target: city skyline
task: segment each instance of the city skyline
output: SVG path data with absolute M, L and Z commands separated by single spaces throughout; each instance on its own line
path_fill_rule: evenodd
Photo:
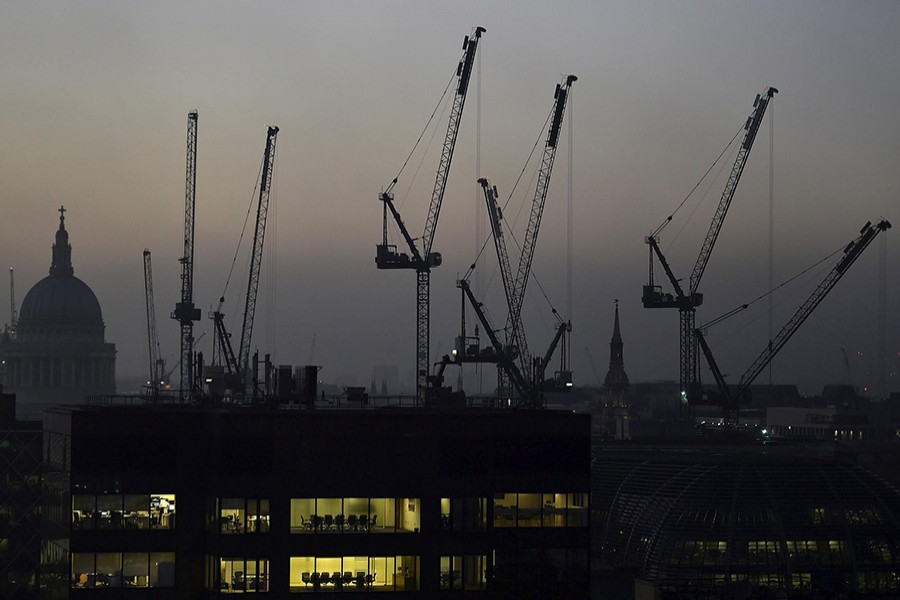
M 2 90 L 0 173 L 5 183 L 0 248 L 4 268 L 15 267 L 17 303 L 47 272 L 59 205 L 66 205 L 75 274 L 93 288 L 103 308 L 107 339 L 116 343 L 119 378 L 141 375 L 147 367 L 141 252 L 153 252 L 155 299 L 163 355 L 177 361 L 178 324 L 167 317 L 179 296 L 184 194 L 185 122 L 188 110 L 199 110 L 195 302 L 204 314 L 194 336 L 213 328 L 206 316 L 222 293 L 258 173 L 267 124 L 281 127 L 267 243 L 276 261 L 264 263 L 253 344 L 280 364 L 321 363 L 326 382 L 350 374 L 366 386 L 375 365 L 397 365 L 402 375 L 415 364 L 414 277 L 376 271 L 373 258 L 382 233 L 379 193 L 397 173 L 456 67 L 463 37 L 475 26 L 486 27 L 435 241 L 445 263 L 432 274 L 432 355 L 448 353 L 459 325 L 457 275 L 466 271 L 484 240 L 476 240 L 476 215 L 485 211 L 476 178 L 488 177 L 505 200 L 539 134 L 562 75 L 577 75 L 538 244 L 533 273 L 557 309 L 566 313 L 566 203 L 572 166 L 574 270 L 572 365 L 578 384 L 597 384 L 585 348 L 590 348 L 598 372 L 605 372 L 615 297 L 619 299 L 626 368 L 632 381 L 678 379 L 678 322 L 673 312 L 643 310 L 639 296 L 647 278 L 647 247 L 642 240 L 674 210 L 749 116 L 754 96 L 770 85 L 778 88 L 705 276 L 699 323 L 765 293 L 768 283 L 769 162 L 774 168 L 776 285 L 850 242 L 867 220 L 894 219 L 900 180 L 894 167 L 900 144 L 891 116 L 900 90 L 900 9 L 893 3 L 569 3 L 566 11 L 534 2 L 512 9 L 503 3 L 269 3 L 261 10 L 225 3 L 127 5 L 93 2 L 77 5 L 5 6 L 0 24 Z M 861 386 L 874 363 L 879 242 L 885 244 L 889 274 L 898 248 L 890 232 L 871 248 L 776 359 L 774 381 L 808 385 L 846 381 L 842 347 L 850 353 L 854 384 Z M 703 184 L 704 202 L 689 201 L 660 241 L 678 276 L 689 273 L 725 179 Z M 767 317 L 756 310 L 710 337 L 732 382 L 766 344 Z M 398 207 L 414 237 L 421 232 L 437 159 L 432 148 L 397 184 Z M 553 318 L 538 286 L 531 284 L 524 314 L 531 347 L 549 344 Z M 502 289 L 490 245 L 478 263 L 486 304 L 499 327 L 505 319 Z M 900 289 L 888 279 L 888 366 L 897 366 L 900 332 L 892 315 Z M 226 294 L 225 313 L 237 328 L 245 279 L 238 266 Z M 775 332 L 812 288 L 776 294 Z M 526 172 L 506 214 L 522 231 L 525 215 L 516 220 L 533 168 Z M 774 121 L 774 155 L 770 155 L 770 118 Z M 437 115 L 438 138 L 447 117 Z

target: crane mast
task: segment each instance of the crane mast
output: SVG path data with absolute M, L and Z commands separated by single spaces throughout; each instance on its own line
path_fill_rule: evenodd
M 257 209 L 255 232 L 253 239 L 247 291 L 241 337 L 237 362 L 243 373 L 247 373 L 253 325 L 254 320 L 262 256 L 275 154 L 276 139 L 279 127 L 268 127 Z
M 193 321 L 200 321 L 200 309 L 195 307 L 193 301 L 193 269 L 195 217 L 198 122 L 198 111 L 191 111 L 188 115 L 186 153 L 186 181 L 183 255 L 180 261 L 182 265 L 182 279 L 181 299 L 171 316 L 180 323 L 181 330 L 180 343 L 181 356 L 180 361 L 180 399 L 183 401 L 190 398 L 194 389 L 194 375 L 192 355 L 193 351 Z
M 153 288 L 151 256 L 149 249 L 144 249 L 143 256 L 145 299 L 149 352 L 149 385 L 155 388 L 161 384 L 166 372 L 164 361 L 160 356 Z
M 754 102 L 754 109 L 744 125 L 745 133 L 724 189 L 690 277 L 687 293 L 682 289 L 659 248 L 655 233 L 646 239 L 651 248 L 650 283 L 644 287 L 642 300 L 645 308 L 679 308 L 679 379 L 682 407 L 687 408 L 690 404 L 690 396 L 697 383 L 697 345 L 695 335 L 695 321 L 696 307 L 703 303 L 703 295 L 697 291 L 742 174 L 769 102 L 778 90 L 770 86 L 763 95 L 758 94 Z M 654 254 L 658 257 L 677 295 L 662 293 L 660 287 L 653 284 L 652 258 Z
M 721 403 L 728 410 L 737 410 L 750 386 L 799 328 L 875 238 L 878 234 L 892 227 L 888 220 L 881 220 L 873 227 L 871 222 L 867 222 L 860 231 L 860 235 L 846 246 L 840 259 L 811 294 L 742 375 L 735 392 L 730 391 L 700 328 L 694 331 L 716 381 Z
M 416 351 L 417 401 L 421 401 L 428 384 L 430 337 L 430 269 L 441 265 L 442 258 L 440 254 L 432 251 L 434 236 L 449 173 L 477 48 L 481 35 L 487 30 L 477 26 L 472 35 L 465 38 L 463 45 L 463 55 L 457 67 L 457 82 L 447 130 L 443 143 L 422 239 L 422 248 L 420 252 L 395 208 L 391 191 L 396 180 L 379 197 L 384 204 L 384 234 L 383 243 L 377 246 L 376 263 L 378 269 L 415 269 L 417 282 L 416 295 L 416 325 L 417 347 Z M 413 257 L 396 251 L 396 247 L 388 244 L 387 235 L 387 219 L 389 212 L 400 229 Z

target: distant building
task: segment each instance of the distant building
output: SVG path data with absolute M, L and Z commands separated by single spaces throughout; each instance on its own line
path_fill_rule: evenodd
M 266 592 L 266 598 L 291 598 L 316 592 L 409 597 L 547 598 L 588 599 L 589 592 L 590 416 L 560 411 L 380 408 L 328 409 L 324 403 L 314 410 L 241 406 L 204 409 L 186 406 L 92 406 L 51 408 L 45 421 L 47 509 L 43 580 L 49 598 L 210 598 L 233 593 Z
M 0 360 L 2 364 L 2 384 L 7 391 L 16 394 L 19 416 L 29 419 L 40 419 L 45 408 L 57 404 L 81 403 L 84 396 L 115 393 L 115 345 L 105 341 L 105 330 L 100 304 L 90 287 L 74 275 L 68 233 L 65 228 L 65 209 L 61 206 L 58 228 L 52 250 L 52 260 L 48 276 L 33 286 L 22 302 L 18 319 L 13 331 L 7 330 L 0 335 Z
M 629 437 L 628 432 L 629 406 L 628 398 L 629 382 L 624 366 L 623 343 L 620 328 L 618 305 L 618 300 L 616 300 L 613 332 L 610 343 L 610 355 L 609 366 L 600 395 L 602 406 L 601 414 L 602 426 L 609 434 L 621 439 Z
M 802 448 L 765 445 L 725 445 L 721 441 L 708 444 L 642 445 L 609 442 L 595 446 L 592 467 L 592 521 L 598 524 L 595 572 L 615 582 L 629 576 L 649 597 L 687 599 L 712 598 L 896 598 L 900 592 L 900 493 L 883 480 L 859 466 L 831 458 L 803 454 Z

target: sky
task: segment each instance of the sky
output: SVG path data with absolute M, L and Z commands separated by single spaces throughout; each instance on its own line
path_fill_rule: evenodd
M 533 352 L 548 346 L 553 333 L 552 306 L 572 320 L 570 355 L 576 383 L 595 385 L 607 371 L 615 299 L 619 300 L 626 370 L 632 381 L 678 380 L 678 316 L 672 311 L 644 310 L 639 297 L 648 277 L 648 235 L 676 209 L 747 120 L 755 95 L 774 85 L 779 90 L 767 113 L 703 280 L 698 322 L 709 320 L 769 290 L 770 182 L 773 211 L 773 281 L 780 284 L 847 244 L 867 221 L 898 220 L 900 133 L 895 114 L 900 87 L 900 4 L 890 1 L 701 2 L 293 1 L 256 3 L 223 1 L 123 3 L 91 1 L 6 3 L 0 8 L 0 207 L 0 262 L 15 269 L 16 302 L 47 273 L 59 206 L 64 204 L 76 275 L 91 286 L 102 305 L 107 340 L 116 344 L 120 380 L 148 372 L 142 252 L 150 248 L 161 355 L 177 362 L 179 327 L 168 315 L 179 298 L 183 236 L 186 121 L 189 110 L 199 110 L 194 299 L 205 315 L 194 329 L 204 355 L 211 352 L 212 322 L 205 318 L 224 291 L 229 328 L 239 337 L 252 222 L 238 245 L 254 193 L 269 124 L 280 128 L 253 344 L 279 364 L 319 364 L 323 381 L 369 385 L 375 366 L 395 365 L 410 382 L 415 362 L 415 277 L 409 271 L 378 271 L 373 259 L 383 231 L 379 192 L 398 174 L 457 67 L 463 38 L 476 26 L 485 27 L 434 242 L 444 261 L 431 276 L 431 346 L 435 359 L 449 350 L 459 330 L 460 296 L 456 284 L 486 242 L 484 199 L 475 180 L 487 176 L 505 201 L 522 172 L 505 214 L 514 236 L 522 239 L 538 164 L 526 163 L 552 105 L 554 86 L 567 74 L 577 74 L 550 185 L 523 318 Z M 880 264 L 887 265 L 887 365 L 900 367 L 898 252 L 897 232 L 889 231 L 868 250 L 776 358 L 771 379 L 815 393 L 825 383 L 875 384 Z M 660 235 L 660 244 L 676 274 L 690 274 L 733 159 L 722 159 Z M 413 236 L 421 236 L 448 114 L 440 111 L 395 189 L 396 203 Z M 769 337 L 768 299 L 710 330 L 708 337 L 724 373 L 735 383 Z M 498 327 L 505 321 L 505 306 L 493 248 L 489 244 L 476 265 L 473 283 Z M 771 320 L 776 333 L 825 274 L 821 267 L 775 293 Z M 462 373 L 467 392 L 491 384 L 492 373 Z M 567 224 L 572 219 L 571 297 L 567 292 Z M 9 299 L 8 280 L 2 278 L 0 293 Z

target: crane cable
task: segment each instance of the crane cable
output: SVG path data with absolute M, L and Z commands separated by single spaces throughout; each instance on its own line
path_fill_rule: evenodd
M 409 184 L 400 201 L 398 209 L 402 209 L 412 189 L 412 187 L 417 178 L 426 157 L 427 151 L 431 146 L 437 133 L 437 127 L 430 127 L 440 108 L 440 117 L 446 113 L 449 102 L 447 102 L 448 95 L 447 93 L 453 81 L 454 73 L 447 85 L 425 126 L 419 136 L 413 148 L 410 152 L 397 175 L 388 186 L 384 193 L 390 193 L 418 147 L 427 131 L 431 128 L 431 133 L 426 146 L 426 151 L 423 151 L 417 165 Z M 399 228 L 395 222 L 391 221 L 389 226 L 393 232 L 397 233 Z
M 451 77 L 446 87 L 426 124 L 409 154 L 397 174 L 386 188 L 385 193 L 389 193 L 397 182 L 400 176 L 406 167 L 421 141 L 431 124 L 440 107 L 444 104 L 447 93 L 456 75 L 456 69 Z
M 513 185 L 501 210 L 505 211 L 511 200 L 542 139 L 555 110 L 551 110 L 544 123 L 523 167 Z M 553 314 L 559 322 L 563 322 L 541 283 L 532 269 L 528 274 L 534 279 Z M 493 234 L 492 233 L 484 239 L 480 250 L 462 279 L 468 280 L 485 250 Z M 511 228 L 507 227 L 507 231 L 513 240 L 521 258 L 522 249 Z M 495 268 L 482 295 L 483 300 L 497 270 Z M 521 214 L 524 201 L 514 219 L 515 223 Z M 531 181 L 537 176 L 534 172 Z
M 253 207 L 253 202 L 261 181 L 263 164 L 265 159 L 265 156 L 260 162 L 257 180 L 251 194 L 250 201 L 242 228 L 238 243 L 235 250 L 223 291 L 220 297 L 219 304 L 217 311 L 220 311 L 232 276 L 236 265 L 236 261 L 241 247 Z M 236 315 L 231 318 L 236 318 Z M 249 270 L 249 263 L 247 267 Z
M 765 298 L 816 268 L 826 261 L 832 258 L 845 248 L 842 246 L 812 265 L 803 270 L 780 284 L 747 303 L 743 304 L 724 313 L 700 327 L 704 332 L 711 327 L 748 308 L 748 307 Z
M 544 123 L 534 144 L 512 188 L 505 201 L 501 211 L 505 211 L 533 156 L 539 143 L 544 136 L 545 130 L 554 111 L 551 111 Z M 485 238 L 480 250 L 462 279 L 467 280 L 484 252 L 493 234 L 492 233 Z M 517 248 L 521 251 L 517 241 L 513 235 L 511 230 L 507 228 L 516 244 Z M 521 213 L 521 207 L 516 216 L 516 221 Z
M 683 199 L 672 213 L 651 233 L 651 237 L 657 237 L 666 226 L 670 223 L 677 212 L 683 207 L 686 202 L 694 193 L 700 185 L 726 153 L 738 137 L 743 129 L 742 126 L 730 141 L 703 175 Z

